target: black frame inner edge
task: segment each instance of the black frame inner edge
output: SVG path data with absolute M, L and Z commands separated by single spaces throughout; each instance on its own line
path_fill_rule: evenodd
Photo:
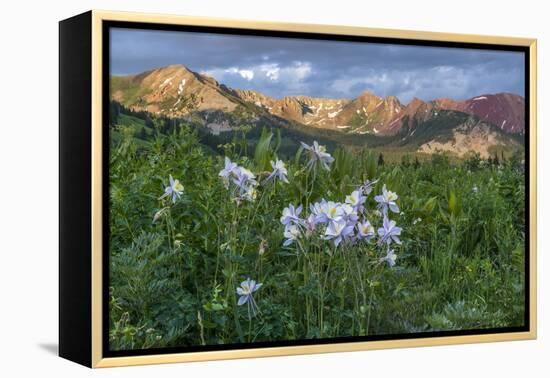
M 434 41 L 379 37 L 339 35 L 316 33 L 258 30 L 204 26 L 178 25 L 120 21 L 102 21 L 102 141 L 103 145 L 102 158 L 102 193 L 103 213 L 102 226 L 103 230 L 102 251 L 102 318 L 103 322 L 102 337 L 102 357 L 118 357 L 214 351 L 276 347 L 305 346 L 310 345 L 373 341 L 428 338 L 454 336 L 497 334 L 519 332 L 528 332 L 530 328 L 530 200 L 530 110 L 530 49 L 526 46 Z M 110 73 L 110 28 L 119 28 L 210 33 L 249 36 L 257 36 L 373 43 L 439 47 L 466 48 L 484 50 L 510 51 L 523 52 L 525 60 L 524 66 L 525 100 L 526 115 L 525 120 L 525 211 L 526 220 L 525 225 L 525 309 L 524 326 L 465 330 L 362 336 L 246 343 L 239 343 L 218 345 L 170 347 L 113 351 L 109 349 L 109 300 L 109 261 L 110 256 L 109 243 L 109 226 L 110 222 L 109 203 L 109 169 L 110 141 L 108 127 L 110 95 L 109 91 Z

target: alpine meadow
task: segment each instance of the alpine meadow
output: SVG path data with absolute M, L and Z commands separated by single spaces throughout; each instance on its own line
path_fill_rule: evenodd
M 215 44 L 223 58 L 207 48 L 213 39 L 200 40 L 200 34 L 175 40 L 185 32 L 151 32 L 151 38 L 130 54 L 121 47 L 130 42 L 123 36 L 111 40 L 109 131 L 109 305 L 109 349 L 118 351 L 278 342 L 298 342 L 306 340 L 421 334 L 523 327 L 526 319 L 525 101 L 514 76 L 524 75 L 505 52 L 476 58 L 476 50 L 459 51 L 411 46 L 372 45 L 368 51 L 335 42 L 263 38 L 261 44 L 251 41 Z M 337 53 L 318 63 L 314 58 L 324 51 L 313 43 L 331 43 Z M 486 76 L 481 70 L 485 61 L 490 66 Z M 500 71 L 510 80 L 504 86 Z

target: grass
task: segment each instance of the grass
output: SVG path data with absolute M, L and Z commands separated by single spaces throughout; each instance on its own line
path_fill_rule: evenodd
M 111 93 L 115 93 L 118 91 L 122 91 L 124 94 L 124 98 L 122 104 L 129 106 L 139 104 L 141 103 L 141 97 L 149 93 L 149 90 L 144 89 L 137 83 L 132 80 L 132 78 L 124 76 L 111 76 L 110 83 Z
M 295 155 L 284 154 L 289 183 L 259 184 L 256 200 L 235 202 L 233 190 L 228 190 L 219 176 L 225 156 L 264 178 L 270 161 L 280 156 L 280 149 L 296 142 L 265 131 L 252 143 L 235 138 L 214 149 L 203 145 L 195 128 L 185 127 L 169 135 L 147 133 L 146 141 L 135 136 L 144 125 L 134 119 L 122 117 L 111 132 L 110 177 L 110 261 L 109 342 L 113 350 L 285 340 L 521 326 L 524 320 L 525 254 L 524 174 L 518 162 L 509 160 L 494 165 L 479 159 L 464 161 L 425 156 L 416 164 L 401 164 L 398 159 L 378 165 L 378 151 L 344 147 L 329 151 L 335 158 L 330 170 L 304 168 L 308 157 L 300 148 Z M 394 268 L 380 262 L 386 251 L 374 242 L 338 245 L 315 234 L 285 247 L 281 211 L 290 204 L 303 204 L 309 214 L 309 204 L 323 199 L 341 201 L 367 178 L 379 180 L 365 202 L 366 215 L 376 229 L 382 224 L 374 199 L 384 184 L 398 195 L 399 212 L 390 216 L 402 228 L 401 245 L 394 244 L 397 259 Z M 255 316 L 247 305 L 238 306 L 237 287 L 248 277 L 264 284 L 252 295 L 260 311 Z M 160 199 L 171 175 L 183 184 L 184 191 L 174 204 L 169 198 Z

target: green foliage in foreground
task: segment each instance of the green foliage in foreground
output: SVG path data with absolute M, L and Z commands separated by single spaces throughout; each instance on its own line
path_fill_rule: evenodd
M 524 320 L 524 174 L 510 161 L 489 165 L 478 159 L 452 164 L 441 156 L 428 161 L 400 164 L 377 164 L 379 154 L 364 152 L 352 154 L 343 149 L 331 152 L 335 159 L 331 171 L 305 171 L 302 151 L 287 162 L 289 184 L 278 182 L 267 187 L 259 186 L 257 201 L 236 203 L 218 175 L 223 166 L 223 158 L 199 143 L 196 135 L 184 127 L 168 136 L 157 134 L 146 141 L 118 131 L 112 141 L 110 163 L 110 346 L 115 350 L 329 337 L 521 326 Z M 392 216 L 403 229 L 396 266 L 373 264 L 373 249 L 350 248 L 336 251 L 330 241 L 313 242 L 307 253 L 297 253 L 295 246 L 283 247 L 283 227 L 280 222 L 281 212 L 289 203 L 306 205 L 321 198 L 340 201 L 367 178 L 380 180 L 369 197 L 367 207 L 374 208 L 373 194 L 379 194 L 383 183 L 399 195 L 398 204 L 402 213 Z M 269 166 L 268 161 L 276 156 L 277 136 L 263 135 L 255 153 L 241 157 L 238 141 L 220 147 L 233 161 L 261 175 Z M 252 317 L 245 306 L 237 306 L 236 287 L 248 277 L 264 284 L 253 296 L 261 312 Z M 184 185 L 183 195 L 173 205 L 169 198 L 159 199 L 168 183 L 169 174 Z M 371 219 L 376 229 L 381 219 Z M 139 129 L 142 125 L 127 124 Z

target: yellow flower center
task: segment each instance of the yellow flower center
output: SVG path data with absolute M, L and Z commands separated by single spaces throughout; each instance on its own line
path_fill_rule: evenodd
M 177 180 L 175 180 L 174 187 L 176 191 L 182 191 L 184 190 L 184 186 Z
M 393 192 L 387 192 L 386 197 L 386 201 L 395 201 L 397 198 L 396 194 Z

